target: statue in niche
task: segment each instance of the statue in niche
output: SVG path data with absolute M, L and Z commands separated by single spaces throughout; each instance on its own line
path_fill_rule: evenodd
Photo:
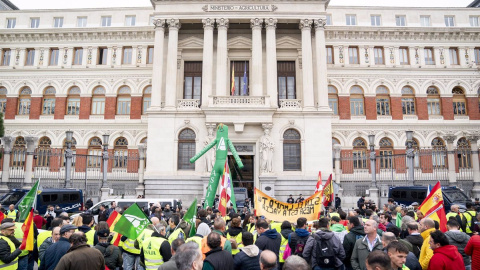
M 211 172 L 213 167 L 215 163 L 215 151 L 212 149 L 206 153 L 205 154 L 204 158 L 205 160 L 205 167 L 207 172 Z M 214 131 L 213 127 L 208 127 L 208 134 L 204 141 L 204 147 L 205 147 L 213 141 L 215 140 L 215 136 L 213 135 L 213 131 Z
M 270 135 L 270 128 L 264 128 L 264 135 L 261 137 L 260 142 L 261 164 L 260 168 L 261 172 L 265 173 L 269 173 L 273 172 L 273 154 L 275 146 L 275 145 Z

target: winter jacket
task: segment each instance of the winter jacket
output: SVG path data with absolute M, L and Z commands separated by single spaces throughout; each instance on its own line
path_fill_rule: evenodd
M 405 266 L 406 266 L 410 269 L 408 270 L 422 270 L 422 269 L 417 257 L 411 252 L 409 252 L 406 259 Z
M 231 243 L 230 241 L 226 241 L 224 245 L 223 249 L 227 251 L 231 254 L 232 252 L 232 248 Z M 210 232 L 215 232 L 220 235 L 220 236 L 225 237 L 225 234 L 222 232 L 218 230 L 213 230 Z
M 261 250 L 255 245 L 248 245 L 250 246 L 243 247 L 239 253 L 234 256 L 234 270 L 255 270 L 260 269 L 259 260 L 261 252 Z
M 345 260 L 345 264 L 347 267 L 351 265 L 350 261 L 355 244 L 358 239 L 362 238 L 366 235 L 365 234 L 363 226 L 359 225 L 360 226 L 353 227 L 350 231 L 344 238 L 343 245 L 345 252 L 346 256 Z
M 178 270 L 175 259 L 176 257 L 174 254 L 169 261 L 164 263 L 158 267 L 158 270 Z
M 93 229 L 87 225 L 83 225 L 78 227 L 78 231 L 84 232 L 86 234 L 91 230 Z M 97 243 L 98 245 L 98 238 L 97 234 L 94 234 L 93 239 L 94 237 L 93 242 L 94 244 L 93 245 L 94 247 Z M 87 238 L 88 240 L 88 237 Z
M 303 256 L 307 262 L 309 262 L 313 269 L 317 265 L 317 261 L 316 254 L 318 238 L 319 238 L 323 241 L 327 241 L 329 246 L 332 248 L 336 256 L 335 265 L 337 268 L 343 265 L 343 261 L 345 258 L 345 252 L 342 244 L 339 239 L 335 235 L 335 233 L 327 230 L 320 230 L 315 233 L 317 237 L 311 237 L 308 239 L 303 252 Z
M 456 247 L 452 245 L 447 245 L 434 249 L 433 251 L 434 254 L 430 260 L 428 270 L 465 270 L 465 266 L 461 255 L 458 251 Z
M 330 226 L 330 229 L 341 242 L 343 244 L 344 239 L 348 232 L 345 227 L 341 224 L 334 224 Z
M 277 229 L 272 229 L 264 232 L 259 236 L 255 243 L 256 246 L 261 250 L 269 250 L 273 252 L 277 255 L 277 262 L 281 243 L 282 239 L 281 235 L 275 230 Z
M 230 234 L 230 236 L 235 237 L 239 234 L 243 232 L 243 228 L 241 227 L 230 227 L 229 229 L 225 231 L 224 235 Z
M 7 264 L 11 262 L 16 258 L 19 256 L 22 251 L 18 248 L 14 251 L 12 253 L 9 245 L 6 240 L 0 239 L 0 260 L 5 264 Z
M 39 260 L 42 261 L 44 260 L 46 250 L 52 245 L 54 244 L 52 240 L 52 237 L 48 237 L 48 238 L 44 240 L 44 241 L 38 249 L 39 256 Z
M 351 259 L 350 258 L 351 265 L 354 270 L 366 270 L 366 266 L 365 262 L 367 257 L 370 253 L 371 252 L 369 249 L 368 243 L 367 236 L 357 240 L 355 243 Z M 379 236 L 377 234 L 377 238 L 372 250 L 372 251 L 377 250 L 383 250 L 383 245 L 381 241 Z
M 56 267 L 55 270 L 105 270 L 105 263 L 103 254 L 99 250 L 92 248 L 87 244 L 81 244 L 81 245 L 70 248 L 69 252 L 61 258 Z
M 466 255 L 471 256 L 471 269 L 480 269 L 480 235 L 475 235 L 471 237 L 464 250 Z
M 280 233 L 283 238 L 288 239 L 289 235 L 294 232 L 290 229 L 282 229 Z
M 420 251 L 424 240 L 422 236 L 420 234 L 416 234 L 414 235 L 409 235 L 404 239 L 406 240 L 412 244 L 413 251 L 412 251 L 414 255 L 415 255 L 418 259 L 420 255 Z
M 446 231 L 445 235 L 449 241 L 450 245 L 455 245 L 453 246 L 457 247 L 458 251 L 462 256 L 464 261 L 464 263 L 466 266 L 471 264 L 471 260 L 470 257 L 465 254 L 464 250 L 467 245 L 468 241 L 470 240 L 470 236 L 465 233 L 458 230 L 454 231 Z
M 97 249 L 103 254 L 105 262 L 105 265 L 110 269 L 116 269 L 117 267 L 121 267 L 123 262 L 122 255 L 119 247 L 113 245 L 108 242 L 106 243 L 99 243 L 94 247 Z
M 44 260 L 42 260 L 40 265 L 39 270 L 51 270 L 55 269 L 58 263 L 63 256 L 67 253 L 70 248 L 70 244 L 68 239 L 63 237 L 60 237 L 59 241 L 50 246 L 45 252 L 44 256 Z
M 310 236 L 310 233 L 305 229 L 296 229 L 296 231 L 292 233 L 288 236 L 288 243 L 290 247 L 292 254 L 294 253 L 298 242 L 300 240 L 304 241 L 305 244 Z
M 223 249 L 220 247 L 216 247 L 218 248 L 213 249 L 206 253 L 206 258 L 204 261 L 203 269 L 206 270 L 222 270 L 233 269 L 234 264 L 233 259 L 231 254 L 225 250 L 221 250 Z
M 430 247 L 429 241 L 430 239 L 430 233 L 436 230 L 434 229 L 436 228 L 430 228 L 432 229 L 428 229 L 421 233 L 421 235 L 424 240 L 421 249 L 419 260 L 423 270 L 427 270 L 428 268 L 429 262 L 431 258 L 433 255 L 433 251 Z

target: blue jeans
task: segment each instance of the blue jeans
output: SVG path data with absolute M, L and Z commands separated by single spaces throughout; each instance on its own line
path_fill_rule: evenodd
M 21 270 L 27 270 L 28 266 L 28 255 L 26 256 L 22 256 L 24 257 L 19 258 L 18 263 L 18 268 L 16 269 Z
M 140 255 L 133 255 L 125 252 L 122 254 L 123 262 L 123 269 L 126 270 L 132 270 L 136 268 L 136 269 L 140 269 L 138 268 L 140 261 Z

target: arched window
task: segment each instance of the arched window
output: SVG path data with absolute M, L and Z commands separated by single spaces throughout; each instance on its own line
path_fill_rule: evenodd
M 301 171 L 301 138 L 300 134 L 297 130 L 293 129 L 289 129 L 284 132 L 283 137 L 284 141 L 283 142 L 283 163 L 284 171 Z
M 102 160 L 102 143 L 101 139 L 97 137 L 93 137 L 89 142 L 88 147 L 88 167 L 91 168 L 101 168 Z
M 340 141 L 336 138 L 332 137 L 332 146 L 334 146 L 336 144 L 340 145 Z
M 26 148 L 26 143 L 24 137 L 18 136 L 15 140 L 12 150 L 11 163 L 12 167 L 24 167 L 25 162 Z
M 37 167 L 49 167 L 50 163 L 51 141 L 48 137 L 43 137 L 39 139 L 39 141 L 37 151 Z
M 379 143 L 380 151 L 379 150 L 380 158 L 380 168 L 383 169 L 388 169 L 392 168 L 393 150 L 393 143 L 390 139 L 385 137 L 381 139 Z
M 114 145 L 114 168 L 127 168 L 128 156 L 128 141 L 123 137 L 119 137 L 121 138 L 116 139 Z
M 354 169 L 366 169 L 367 167 L 367 145 L 366 141 L 362 138 L 356 138 L 353 142 L 353 153 L 352 151 Z
M 151 99 L 152 87 L 151 85 L 146 87 L 145 88 L 143 92 L 143 99 L 142 114 L 145 115 L 147 110 L 150 107 L 151 103 Z
M 447 158 L 446 154 L 446 150 L 444 141 L 441 138 L 437 137 L 432 140 L 431 144 L 432 148 L 432 163 L 433 167 L 440 167 L 442 168 L 446 166 L 446 158 Z
M 338 91 L 336 87 L 332 85 L 328 85 L 328 99 L 330 108 L 333 112 L 334 115 L 338 115 Z
M 439 92 L 438 88 L 434 86 L 431 86 L 427 88 L 427 102 L 428 114 L 431 115 L 441 115 L 441 101 Z
M 401 91 L 402 95 L 402 110 L 404 115 L 415 115 L 415 94 L 413 88 L 409 86 L 404 86 Z
M 387 87 L 383 85 L 381 85 L 377 87 L 376 92 L 376 99 L 377 115 L 389 115 L 391 114 L 390 109 L 390 102 L 389 91 Z
M 350 92 L 350 103 L 351 115 L 355 116 L 359 116 L 364 115 L 364 93 L 363 89 L 359 86 L 355 85 L 351 87 Z
M 467 108 L 465 94 L 463 89 L 459 87 L 455 87 L 452 91 L 453 97 L 453 109 L 454 115 L 466 115 L 467 113 Z
M 189 162 L 190 158 L 195 155 L 195 151 L 196 143 L 195 144 L 196 135 L 194 131 L 188 128 L 186 128 L 180 132 L 178 139 L 178 160 L 177 164 L 178 170 L 195 170 L 195 164 Z
M 99 85 L 100 86 L 95 87 L 92 93 L 92 103 L 91 114 L 94 115 L 103 115 L 105 111 L 105 95 L 106 91 L 104 87 Z
M 459 168 L 470 168 L 472 167 L 471 156 L 471 148 L 470 143 L 464 136 L 457 141 L 457 156 L 458 160 Z
M 19 100 L 18 104 L 18 115 L 29 115 L 30 111 L 31 98 L 32 90 L 27 86 L 25 86 L 20 92 Z
M 7 97 L 7 89 L 5 87 L 1 86 L 0 87 L 0 112 L 4 114 L 5 114 L 6 109 Z
M 124 85 L 119 88 L 117 95 L 117 115 L 130 115 L 131 95 L 131 90 L 129 86 Z
M 50 86 L 44 89 L 42 112 L 43 115 L 53 115 L 55 111 L 55 97 L 56 91 L 54 87 Z
M 67 105 L 66 114 L 69 115 L 79 115 L 80 111 L 80 94 L 81 92 L 79 87 L 78 86 L 74 86 L 69 89 L 67 99 Z

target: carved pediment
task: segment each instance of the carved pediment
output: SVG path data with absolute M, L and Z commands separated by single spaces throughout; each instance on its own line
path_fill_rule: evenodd
M 292 37 L 288 36 L 284 36 L 277 39 L 276 44 L 277 49 L 280 48 L 301 48 L 301 41 Z
M 203 48 L 203 39 L 193 36 L 189 37 L 188 37 L 179 41 L 178 46 L 178 47 L 183 49 L 196 48 Z
M 230 39 L 228 39 L 228 48 L 242 48 L 240 49 L 251 48 L 252 46 L 252 40 L 249 38 L 241 36 L 237 36 Z

